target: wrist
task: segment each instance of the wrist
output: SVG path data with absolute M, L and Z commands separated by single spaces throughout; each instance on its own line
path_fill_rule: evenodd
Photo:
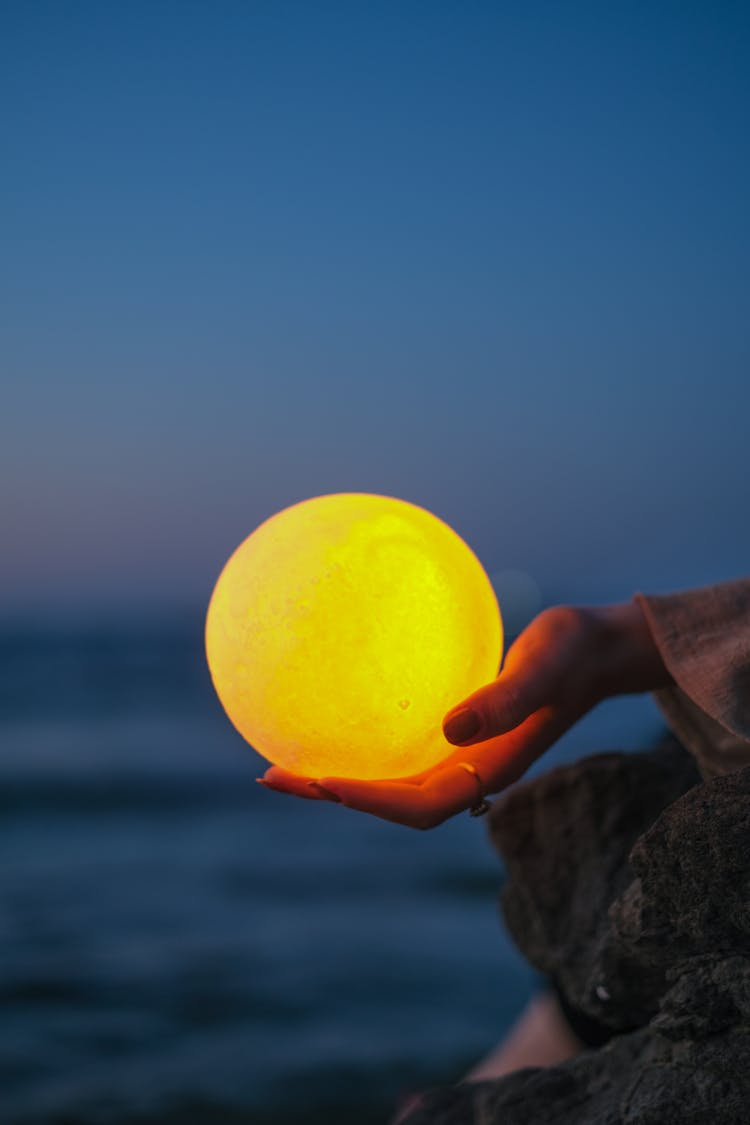
M 601 698 L 615 695 L 656 690 L 673 682 L 654 639 L 643 611 L 637 600 L 593 609 L 601 632 L 600 659 L 597 679 Z

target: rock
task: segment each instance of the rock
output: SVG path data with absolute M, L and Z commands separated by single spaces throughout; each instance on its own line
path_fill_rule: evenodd
M 750 767 L 715 779 L 709 784 L 696 787 L 668 809 L 638 841 L 628 859 L 635 877 L 627 901 L 619 901 L 611 908 L 614 940 L 643 966 L 660 966 L 665 970 L 682 959 L 743 949 L 750 953 Z
M 522 1070 L 498 1080 L 429 1091 L 406 1122 L 415 1125 L 748 1125 L 750 1110 L 750 767 L 701 784 L 690 759 L 674 744 L 644 755 L 601 754 L 516 788 L 494 806 L 489 829 L 506 860 L 509 880 L 502 899 L 509 928 L 525 955 L 542 971 L 556 976 L 571 1004 L 613 1029 L 613 1038 L 600 1050 L 586 1052 L 558 1067 Z
M 627 856 L 640 835 L 649 828 L 664 809 L 701 780 L 692 758 L 674 742 L 642 754 L 609 753 L 597 755 L 551 772 L 514 789 L 494 803 L 490 824 L 490 835 L 505 861 L 508 880 L 501 900 L 507 928 L 531 965 L 552 978 L 584 1014 L 618 1031 L 642 1027 L 655 1012 L 658 997 L 663 988 L 665 967 L 661 962 L 647 968 L 631 962 L 628 946 L 613 946 L 608 910 L 633 880 Z

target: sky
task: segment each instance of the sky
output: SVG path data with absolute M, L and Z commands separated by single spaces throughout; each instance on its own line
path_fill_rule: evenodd
M 226 556 L 261 520 L 286 505 L 326 491 L 371 491 L 403 497 L 433 510 L 465 536 L 490 572 L 528 575 L 545 600 L 599 600 L 717 580 L 750 570 L 750 344 L 750 18 L 746 5 L 727 3 L 345 2 L 6 2 L 0 21 L 0 614 L 205 605 Z

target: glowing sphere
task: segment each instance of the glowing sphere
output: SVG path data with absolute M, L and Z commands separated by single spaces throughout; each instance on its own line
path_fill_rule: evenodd
M 206 652 L 215 689 L 231 721 L 253 747 L 272 762 L 298 774 L 314 777 L 394 778 L 414 774 L 437 763 L 454 750 L 441 733 L 443 714 L 497 674 L 502 649 L 502 626 L 496 598 L 482 566 L 462 538 L 431 513 L 401 500 L 369 494 L 334 494 L 307 500 L 284 510 L 264 522 L 233 553 L 218 580 L 209 605 L 206 624 Z

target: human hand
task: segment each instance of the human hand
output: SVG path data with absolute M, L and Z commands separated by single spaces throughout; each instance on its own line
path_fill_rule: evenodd
M 413 828 L 427 829 L 478 803 L 478 780 L 465 766 L 472 766 L 481 780 L 482 794 L 499 792 L 520 777 L 561 735 L 604 698 L 619 694 L 652 690 L 671 682 L 638 603 L 633 602 L 600 608 L 555 607 L 542 612 L 510 646 L 500 676 L 451 709 L 442 723 L 447 740 L 460 748 L 432 768 L 412 777 L 371 782 L 345 778 L 305 778 L 273 765 L 259 781 L 267 787 L 306 798 L 331 800 Z

